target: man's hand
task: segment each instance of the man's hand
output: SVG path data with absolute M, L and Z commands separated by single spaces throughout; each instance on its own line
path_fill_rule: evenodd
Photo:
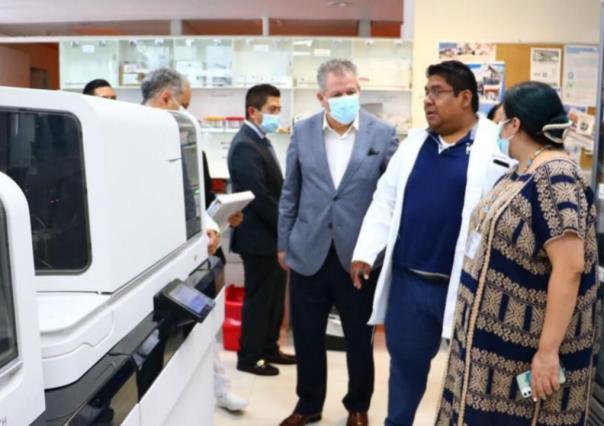
M 239 211 L 229 216 L 227 220 L 230 227 L 235 228 L 236 228 L 241 225 L 242 222 L 244 218 L 243 212 Z
M 207 230 L 208 244 L 207 248 L 208 250 L 208 254 L 210 255 L 214 255 L 219 245 L 220 241 L 220 234 L 214 230 L 209 229 Z
M 361 278 L 365 280 L 368 280 L 372 269 L 370 265 L 364 262 L 360 261 L 353 261 L 351 268 L 351 272 L 350 272 L 354 287 L 360 290 L 362 286 L 362 282 Z
M 285 260 L 286 254 L 286 252 L 284 251 L 279 251 L 277 255 L 279 264 L 284 271 L 289 271 L 289 268 Z

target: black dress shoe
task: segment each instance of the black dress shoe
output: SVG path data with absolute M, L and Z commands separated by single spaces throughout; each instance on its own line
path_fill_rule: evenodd
M 320 421 L 322 417 L 321 413 L 318 413 L 309 415 L 305 415 L 295 412 L 281 422 L 279 426 L 303 426 L 307 424 L 316 422 Z
M 277 353 L 269 354 L 265 354 L 264 359 L 268 362 L 274 364 L 287 365 L 291 365 L 296 364 L 296 359 L 295 355 L 291 355 L 278 351 Z
M 250 364 L 238 362 L 237 367 L 238 370 L 261 376 L 275 376 L 279 374 L 279 370 L 275 367 L 266 362 L 264 359 L 260 359 L 254 364 Z

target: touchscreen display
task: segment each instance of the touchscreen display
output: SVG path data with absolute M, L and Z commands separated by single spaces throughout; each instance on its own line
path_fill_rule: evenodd
M 208 299 L 201 293 L 192 288 L 185 285 L 178 285 L 169 292 L 169 296 L 192 311 L 196 313 L 200 314 L 206 305 Z

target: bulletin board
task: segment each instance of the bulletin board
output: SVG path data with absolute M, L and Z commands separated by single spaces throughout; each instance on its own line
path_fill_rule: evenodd
M 562 68 L 564 65 L 564 45 L 560 44 L 496 44 L 496 60 L 505 62 L 507 65 L 505 71 L 505 88 L 507 89 L 519 83 L 530 80 L 531 52 L 531 48 L 551 48 L 560 49 L 562 53 Z M 564 68 L 561 74 L 564 75 Z
M 530 80 L 531 52 L 531 48 L 552 48 L 561 50 L 561 62 L 562 60 L 561 79 L 565 72 L 564 67 L 564 60 L 565 46 L 561 44 L 502 44 L 496 44 L 496 60 L 505 62 L 507 65 L 505 68 L 505 80 L 504 82 L 506 90 L 511 87 L 519 83 Z M 581 167 L 585 170 L 590 170 L 592 163 L 592 155 L 583 149 L 580 149 L 577 153 L 577 159 Z M 595 115 L 595 106 L 591 106 L 586 109 L 587 114 Z M 560 81 L 561 86 L 563 81 Z
M 569 117 L 574 123 L 564 145 L 585 171 L 591 170 L 592 154 L 595 135 L 593 133 L 595 116 L 595 105 L 590 105 L 589 94 L 593 90 L 590 86 L 593 72 L 593 46 L 585 45 L 538 43 L 496 43 L 474 42 L 439 42 L 438 51 L 440 60 L 456 59 L 468 64 L 474 73 L 478 82 L 481 107 L 481 111 L 488 110 L 495 102 L 485 94 L 492 94 L 492 81 L 498 81 L 501 86 L 497 99 L 501 98 L 501 90 L 506 91 L 517 84 L 531 80 L 535 76 L 560 91 L 562 100 L 577 100 L 576 104 L 565 104 Z M 565 96 L 571 74 L 576 77 L 570 81 L 573 95 Z M 575 73 L 582 73 L 584 79 L 589 80 L 586 86 L 585 81 L 578 83 Z M 532 61 L 532 49 L 542 49 Z M 535 68 L 531 72 L 532 62 Z M 501 68 L 499 70 L 495 68 L 498 64 Z M 501 85 L 501 76 L 503 76 L 503 84 Z M 491 77 L 491 73 L 498 78 Z

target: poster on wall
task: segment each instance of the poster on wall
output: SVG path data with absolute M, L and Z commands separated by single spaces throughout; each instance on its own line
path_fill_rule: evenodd
M 545 83 L 556 89 L 560 89 L 561 71 L 562 53 L 561 49 L 551 48 L 531 48 L 530 79 L 532 81 L 536 81 Z
M 480 112 L 487 113 L 495 105 L 502 101 L 504 93 L 505 62 L 491 62 L 489 63 L 467 63 L 468 67 L 473 71 L 478 85 L 479 105 Z
M 581 111 L 573 107 L 568 114 L 569 119 L 574 123 L 571 129 L 582 135 L 590 137 L 594 137 L 595 122 L 595 118 L 594 116 Z
M 566 45 L 564 55 L 564 71 L 562 93 L 563 102 L 567 104 L 581 106 L 596 106 L 596 99 L 598 76 L 598 60 L 599 54 L 597 46 L 577 45 Z
M 492 43 L 460 42 L 440 42 L 438 46 L 439 52 L 439 58 L 441 61 L 454 59 L 464 62 L 494 62 L 496 59 L 496 44 Z

